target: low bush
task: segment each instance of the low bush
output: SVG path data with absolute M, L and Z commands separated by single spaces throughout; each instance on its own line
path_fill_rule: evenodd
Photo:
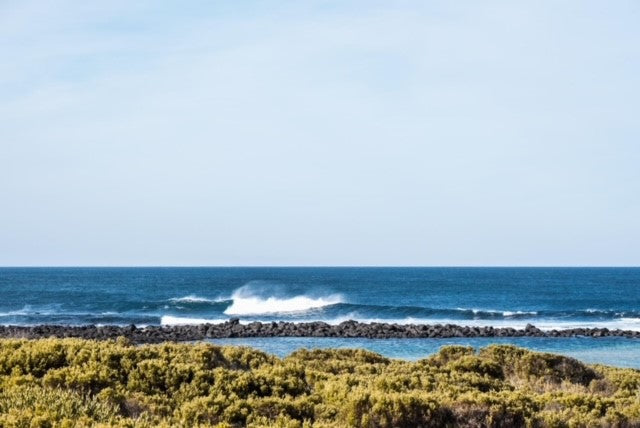
M 502 345 L 489 346 L 477 352 L 469 347 L 443 347 L 439 353 L 416 362 L 392 360 L 364 350 L 298 350 L 283 360 L 246 347 L 221 347 L 209 344 L 172 344 L 134 346 L 123 340 L 98 342 L 76 339 L 7 340 L 0 340 L 0 427 L 126 426 L 131 427 L 180 426 L 257 427 L 272 426 L 292 428 L 319 427 L 429 427 L 452 426 L 487 427 L 579 427 L 583 426 L 640 427 L 640 371 L 584 364 L 574 359 Z

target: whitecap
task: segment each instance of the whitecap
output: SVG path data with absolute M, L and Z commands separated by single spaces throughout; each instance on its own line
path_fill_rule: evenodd
M 223 312 L 228 315 L 253 315 L 275 313 L 300 312 L 312 309 L 315 309 L 344 302 L 339 295 L 315 298 L 302 295 L 287 298 L 267 297 L 268 298 L 250 297 L 240 298 L 234 296 L 232 304 Z
M 188 295 L 182 297 L 172 298 L 168 300 L 172 302 L 191 303 L 215 303 L 222 302 L 228 299 L 212 299 L 199 296 L 195 295 Z
M 502 311 L 502 315 L 506 317 L 512 317 L 518 315 L 530 315 L 534 316 L 538 314 L 536 311 Z
M 337 294 L 322 296 L 313 296 L 304 294 L 300 295 L 290 296 L 282 295 L 280 288 L 269 285 L 267 286 L 257 286 L 255 282 L 244 286 L 234 291 L 231 297 L 232 304 L 223 312 L 228 315 L 255 315 L 281 313 L 304 312 L 312 309 L 316 309 L 344 302 L 342 296 Z
M 535 311 L 519 311 L 521 310 L 513 311 L 505 310 L 485 309 L 469 308 L 471 309 L 457 307 L 456 310 L 464 312 L 471 312 L 475 315 L 490 314 L 497 315 L 501 315 L 505 317 L 511 317 L 519 315 L 531 315 L 533 316 L 539 313 Z
M 161 317 L 160 325 L 188 325 L 207 324 L 207 323 L 214 324 L 225 323 L 229 319 L 212 319 L 198 318 L 180 317 L 165 315 Z

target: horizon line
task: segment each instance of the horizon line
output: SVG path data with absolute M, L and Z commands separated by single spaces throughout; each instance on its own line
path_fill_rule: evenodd
M 0 269 L 15 268 L 640 268 L 640 265 L 490 265 L 388 265 L 279 265 L 275 264 L 273 265 L 0 265 Z

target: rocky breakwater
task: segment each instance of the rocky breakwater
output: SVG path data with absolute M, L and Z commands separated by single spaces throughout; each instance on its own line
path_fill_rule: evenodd
M 141 328 L 134 326 L 97 326 L 93 325 L 77 326 L 49 325 L 27 326 L 0 326 L 0 338 L 20 338 L 73 337 L 98 340 L 111 339 L 123 336 L 135 343 L 157 343 L 165 341 L 193 341 L 211 338 L 284 337 L 331 337 L 350 338 L 441 338 L 464 337 L 571 337 L 577 336 L 596 337 L 609 337 L 613 336 L 633 338 L 640 338 L 640 332 L 625 330 L 611 330 L 604 328 L 579 328 L 560 330 L 541 330 L 530 324 L 523 329 L 516 329 L 508 327 L 475 327 L 446 324 L 412 324 L 362 323 L 355 321 L 348 321 L 335 325 L 319 322 L 296 323 L 286 322 L 274 322 L 268 323 L 254 322 L 242 325 L 236 318 L 224 323 L 212 324 L 161 326 L 149 326 Z

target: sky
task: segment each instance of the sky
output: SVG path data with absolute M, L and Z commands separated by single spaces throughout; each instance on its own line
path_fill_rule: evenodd
M 428 1 L 131 1 L 0 1 L 0 266 L 60 265 L 503 265 L 640 265 L 640 3 L 632 0 Z

